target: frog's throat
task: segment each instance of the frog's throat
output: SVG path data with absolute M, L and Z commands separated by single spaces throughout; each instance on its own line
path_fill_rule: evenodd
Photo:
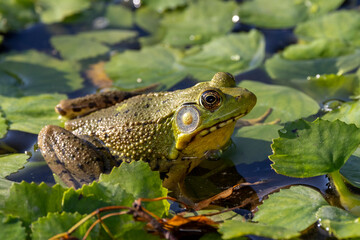
M 180 134 L 178 137 L 176 144 L 176 149 L 181 151 L 187 147 L 189 143 L 191 143 L 194 138 L 199 135 L 200 137 L 204 137 L 209 134 L 216 131 L 217 130 L 235 122 L 242 117 L 246 115 L 246 113 L 244 113 L 239 115 L 220 122 L 212 126 L 201 130 L 202 131 L 197 131 L 196 133 L 191 135 L 187 134 Z

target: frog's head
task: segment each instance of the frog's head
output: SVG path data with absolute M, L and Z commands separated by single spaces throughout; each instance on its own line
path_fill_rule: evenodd
M 174 116 L 173 127 L 175 138 L 175 146 L 176 150 L 182 152 L 184 155 L 201 158 L 207 151 L 221 149 L 229 140 L 233 132 L 237 120 L 249 113 L 256 103 L 256 96 L 245 88 L 237 87 L 233 76 L 228 73 L 220 72 L 215 74 L 211 81 L 200 83 L 191 88 L 187 89 L 186 99 L 176 111 Z

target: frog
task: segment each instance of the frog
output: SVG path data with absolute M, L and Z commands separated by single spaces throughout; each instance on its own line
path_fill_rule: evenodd
M 125 93 L 120 91 L 119 95 L 113 93 L 95 94 L 78 99 L 72 99 L 70 103 L 64 102 L 56 107 L 59 114 L 71 116 L 64 126 L 47 125 L 40 132 L 38 136 L 38 146 L 46 162 L 52 171 L 69 187 L 79 188 L 83 185 L 98 180 L 100 175 L 108 173 L 116 166 L 133 161 L 147 161 L 152 170 L 160 172 L 164 187 L 174 191 L 179 189 L 185 178 L 195 167 L 199 165 L 207 154 L 224 148 L 228 146 L 237 121 L 251 111 L 255 105 L 257 100 L 255 94 L 245 88 L 237 86 L 234 76 L 225 72 L 217 72 L 210 81 L 200 82 L 189 88 L 172 91 L 141 93 Z M 84 106 L 87 110 L 83 112 L 80 106 Z M 107 103 L 102 105 L 102 100 Z M 72 110 L 67 107 L 73 106 Z

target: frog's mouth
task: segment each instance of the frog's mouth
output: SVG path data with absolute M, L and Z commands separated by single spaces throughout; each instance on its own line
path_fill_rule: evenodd
M 248 113 L 244 113 L 237 116 L 233 117 L 229 119 L 218 123 L 210 127 L 204 129 L 198 132 L 194 137 L 197 135 L 203 137 L 213 132 L 214 132 L 219 129 L 237 121 L 239 119 L 247 114 Z

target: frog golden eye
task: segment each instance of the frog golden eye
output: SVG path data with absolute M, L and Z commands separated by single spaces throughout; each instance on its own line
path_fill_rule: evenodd
M 176 116 L 176 122 L 178 129 L 182 132 L 186 133 L 190 133 L 192 132 L 199 126 L 200 122 L 200 115 L 199 111 L 196 107 L 192 106 L 184 106 L 182 107 L 181 107 Z
M 219 93 L 217 91 L 213 90 L 207 90 L 201 94 L 200 100 L 200 104 L 209 110 L 213 110 L 217 109 L 220 105 L 221 101 L 221 97 Z

